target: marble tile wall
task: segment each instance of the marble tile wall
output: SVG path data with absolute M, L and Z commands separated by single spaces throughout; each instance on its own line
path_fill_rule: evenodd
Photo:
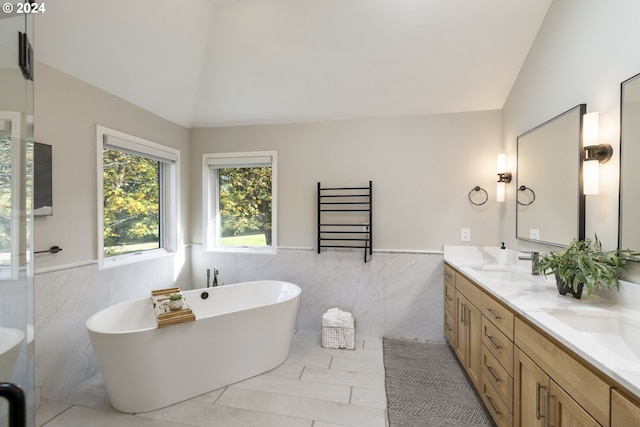
M 299 285 L 303 289 L 296 327 L 303 330 L 319 329 L 322 315 L 328 308 L 335 307 L 352 312 L 357 323 L 357 334 L 438 341 L 444 341 L 442 330 L 443 302 L 443 258 L 441 253 L 401 253 L 375 252 L 370 262 L 363 263 L 363 254 L 359 251 L 328 251 L 318 254 L 313 250 L 299 249 L 279 249 L 277 255 L 214 253 L 204 253 L 201 247 L 194 246 L 192 252 L 192 274 L 194 287 L 204 287 L 206 283 L 206 269 L 218 266 L 220 283 L 232 283 L 265 279 L 285 280 Z
M 81 383 L 99 372 L 96 360 L 85 325 L 87 319 L 99 310 L 126 300 L 149 296 L 151 290 L 176 285 L 187 289 L 190 282 L 188 252 L 186 256 L 177 257 L 168 257 L 99 271 L 95 262 L 89 262 L 85 265 L 46 271 L 36 272 L 34 283 L 35 291 L 35 362 L 36 408 L 50 400 L 67 394 Z
M 219 281 L 227 284 L 253 280 L 270 279 L 290 281 L 302 287 L 302 293 L 296 328 L 303 330 L 319 330 L 322 315 L 328 308 L 337 307 L 352 312 L 357 322 L 357 335 L 385 336 L 436 341 L 445 341 L 442 333 L 443 299 L 442 254 L 408 253 L 374 253 L 372 260 L 365 264 L 361 252 L 329 251 L 319 254 L 312 250 L 300 249 L 280 249 L 277 255 L 217 254 L 204 253 L 199 245 L 189 248 L 181 269 L 175 265 L 172 257 L 99 271 L 95 263 L 52 271 L 38 272 L 35 277 L 36 407 L 66 394 L 99 371 L 85 325 L 86 319 L 101 309 L 120 302 L 149 295 L 150 290 L 176 285 L 184 289 L 206 286 L 206 269 L 217 266 L 220 271 Z

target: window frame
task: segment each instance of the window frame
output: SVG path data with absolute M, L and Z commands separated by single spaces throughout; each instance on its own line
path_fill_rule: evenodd
M 99 270 L 172 255 L 177 252 L 177 240 L 180 166 L 180 150 L 160 144 L 98 125 L 97 130 L 97 241 L 98 263 Z M 112 256 L 104 256 L 104 204 L 103 181 L 103 152 L 105 148 L 127 152 L 160 161 L 159 174 L 160 192 L 159 196 L 160 202 L 160 237 L 160 248 Z
M 222 252 L 233 253 L 266 254 L 276 255 L 277 251 L 277 237 L 278 233 L 277 218 L 277 151 L 256 151 L 251 152 L 209 153 L 203 153 L 202 158 L 202 202 L 202 215 L 203 248 L 205 252 Z M 262 247 L 256 246 L 219 246 L 219 182 L 214 167 L 210 167 L 212 162 L 219 163 L 219 168 L 239 166 L 247 163 L 254 164 L 256 159 L 269 157 L 271 162 L 261 162 L 255 165 L 269 165 L 271 169 L 271 245 Z

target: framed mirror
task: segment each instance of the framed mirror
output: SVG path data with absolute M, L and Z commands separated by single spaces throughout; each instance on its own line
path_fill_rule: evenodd
M 582 120 L 586 110 L 586 104 L 581 104 L 520 135 L 517 140 L 516 215 L 516 239 L 556 246 L 566 246 L 574 239 L 584 239 L 585 227 L 584 204 L 581 175 Z
M 640 250 L 640 169 L 637 164 L 640 159 L 640 74 L 639 74 L 621 83 L 621 120 L 620 135 L 621 139 L 620 146 L 621 153 L 620 158 L 620 207 L 619 230 L 619 249 L 629 249 Z

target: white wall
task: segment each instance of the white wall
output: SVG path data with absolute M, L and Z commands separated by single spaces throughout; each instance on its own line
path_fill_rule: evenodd
M 498 245 L 497 237 L 499 233 L 498 205 L 495 201 L 496 155 L 500 149 L 501 129 L 501 115 L 499 111 L 336 121 L 309 123 L 192 129 L 192 170 L 191 181 L 193 197 L 191 239 L 192 243 L 202 243 L 201 198 L 201 153 L 264 150 L 278 150 L 278 221 L 280 246 L 316 247 L 316 188 L 318 180 L 328 186 L 363 185 L 372 179 L 374 190 L 374 249 L 417 250 L 442 250 L 443 244 L 460 244 L 460 227 L 471 228 L 471 245 Z M 473 207 L 468 200 L 468 193 L 476 184 L 486 188 L 491 198 L 483 207 Z
M 303 329 L 319 329 L 322 312 L 334 305 L 352 312 L 358 323 L 358 334 L 444 341 L 442 330 L 443 301 L 442 252 L 443 244 L 460 244 L 460 227 L 471 228 L 471 245 L 498 245 L 499 224 L 498 205 L 495 200 L 496 158 L 500 144 L 501 115 L 499 111 L 291 124 L 192 129 L 192 242 L 202 243 L 201 198 L 201 153 L 264 150 L 278 150 L 278 245 L 282 247 L 275 256 L 204 253 L 200 245 L 194 245 L 192 252 L 193 282 L 197 288 L 205 285 L 206 269 L 216 266 L 220 269 L 220 282 L 227 283 L 264 279 L 287 280 L 300 285 L 303 291 L 296 326 Z M 342 251 L 316 253 L 317 181 L 329 186 L 365 185 L 370 179 L 374 183 L 374 252 L 372 260 L 365 265 L 361 251 L 346 253 Z M 476 184 L 486 188 L 492 198 L 484 205 L 477 208 L 468 202 L 468 193 Z
M 181 202 L 178 244 L 184 244 L 184 231 L 187 227 L 189 198 L 188 164 L 189 160 L 189 130 L 161 118 L 119 98 L 43 64 L 36 63 L 38 76 L 35 82 L 35 141 L 52 145 L 53 167 L 53 217 L 35 217 L 34 230 L 36 250 L 46 249 L 53 245 L 61 246 L 64 250 L 54 256 L 48 255 L 37 256 L 35 260 L 36 269 L 65 265 L 97 259 L 97 220 L 96 125 L 101 125 L 142 138 L 179 149 L 186 167 L 182 167 L 181 188 Z
M 600 141 L 614 146 L 614 157 L 601 167 L 600 196 L 586 196 L 586 237 L 593 237 L 595 232 L 608 250 L 617 247 L 618 218 L 619 131 L 620 82 L 640 72 L 640 28 L 637 24 L 637 18 L 640 14 L 640 3 L 636 0 L 564 0 L 553 2 L 543 24 L 503 109 L 503 147 L 515 172 L 517 136 L 580 103 L 587 103 L 587 112 L 598 111 L 600 116 Z M 545 249 L 537 245 L 515 241 L 515 186 L 510 186 L 507 201 L 502 212 L 502 235 L 511 247 L 536 250 Z

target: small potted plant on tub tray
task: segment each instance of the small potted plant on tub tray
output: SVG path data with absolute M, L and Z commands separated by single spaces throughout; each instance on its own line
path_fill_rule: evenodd
M 169 295 L 169 308 L 172 310 L 178 310 L 184 308 L 184 299 L 182 294 L 180 293 L 173 293 Z

